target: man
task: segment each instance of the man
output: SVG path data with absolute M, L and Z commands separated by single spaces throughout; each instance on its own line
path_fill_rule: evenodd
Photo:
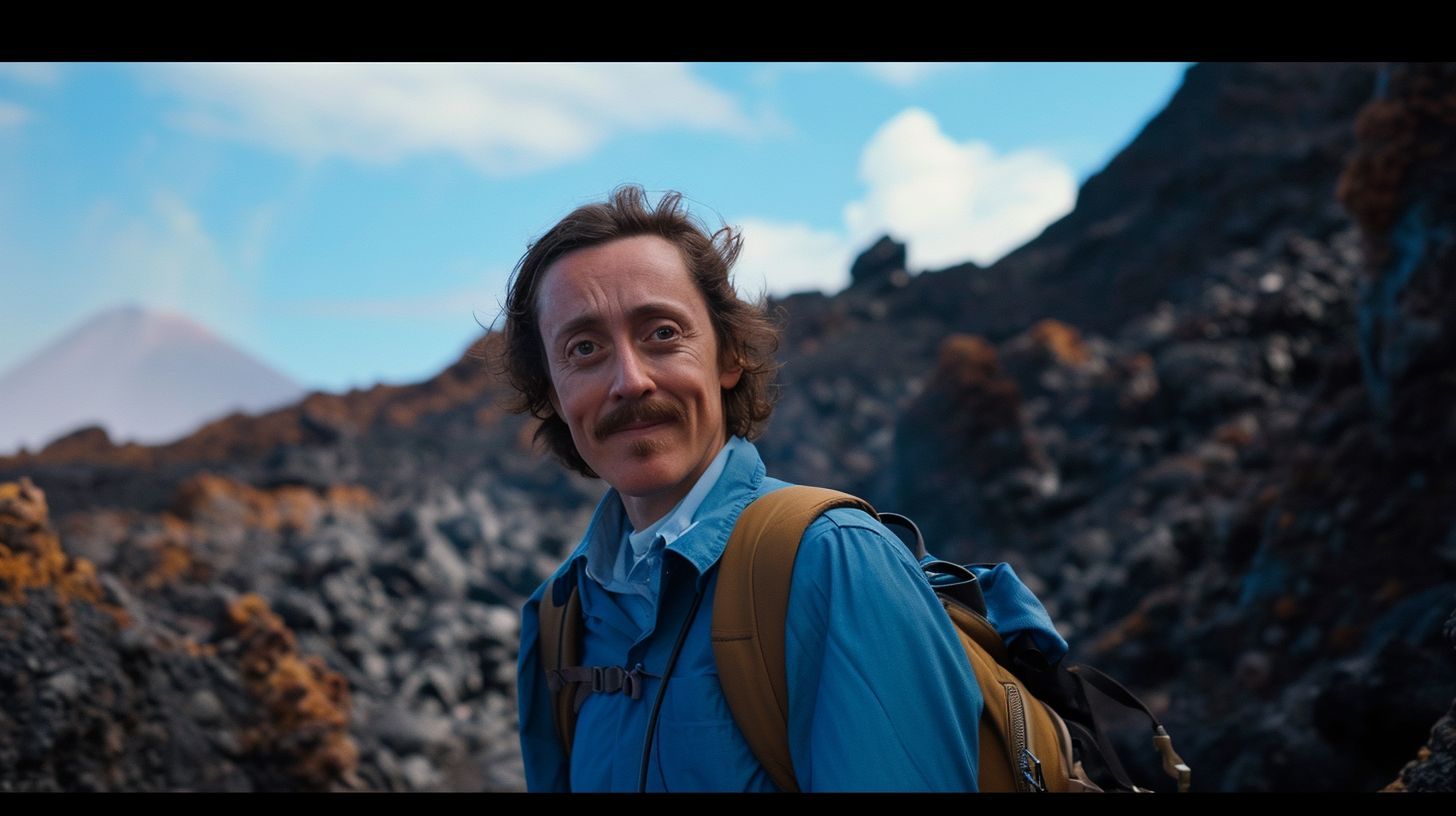
M 554 575 L 572 578 L 582 603 L 584 666 L 613 668 L 619 682 L 583 698 L 569 758 L 558 734 L 539 644 L 539 612 L 549 581 L 523 607 L 518 679 L 520 731 L 528 788 L 533 791 L 636 791 L 642 776 L 649 791 L 770 791 L 778 789 L 748 747 L 722 695 L 709 636 L 719 559 L 739 514 L 751 500 L 785 484 L 768 476 L 751 442 L 771 413 L 777 332 L 760 309 L 739 299 L 728 277 L 742 240 L 727 226 L 711 236 L 682 209 L 680 194 L 669 193 L 650 209 L 642 188 L 626 185 L 605 203 L 580 206 L 530 246 L 515 270 L 507 302 L 503 367 L 520 394 L 519 406 L 544 421 L 536 435 L 569 467 L 609 485 L 580 544 Z M 862 510 L 836 509 L 823 514 L 806 530 L 795 562 L 786 624 L 790 752 L 800 790 L 975 790 L 981 698 L 962 648 L 913 557 L 896 537 Z M 655 719 L 652 712 L 669 657 L 681 643 Z

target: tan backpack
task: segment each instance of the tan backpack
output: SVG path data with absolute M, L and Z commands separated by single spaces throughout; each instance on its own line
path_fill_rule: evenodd
M 1173 750 L 1169 736 L 1144 705 L 1117 683 L 1089 667 L 1050 665 L 1029 645 L 1012 655 L 988 620 L 974 572 L 943 561 L 923 566 L 969 658 L 984 702 L 979 731 L 979 790 L 989 792 L 1094 792 L 1106 789 L 1146 791 L 1130 782 L 1120 762 L 1098 727 L 1086 691 L 1141 710 L 1150 718 L 1165 770 L 1187 791 L 1190 771 Z M 720 562 L 711 634 L 720 681 L 736 723 L 758 760 L 781 790 L 798 791 L 787 737 L 788 697 L 784 640 L 792 568 L 804 531 L 822 512 L 841 507 L 858 508 L 885 523 L 906 527 L 913 532 L 915 555 L 924 557 L 924 545 L 915 526 L 902 516 L 876 513 L 868 503 L 851 495 L 821 488 L 792 486 L 770 492 L 750 504 L 740 516 Z M 548 587 L 540 607 L 542 661 L 553 693 L 558 732 L 569 757 L 579 703 L 592 691 L 629 691 L 636 678 L 620 667 L 579 667 L 582 631 L 580 604 L 575 586 L 560 606 L 554 586 Z M 670 658 L 663 684 L 672 671 Z

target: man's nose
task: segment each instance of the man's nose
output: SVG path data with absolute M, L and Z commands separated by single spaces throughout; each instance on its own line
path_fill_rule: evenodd
M 650 393 L 656 388 L 646 362 L 638 350 L 627 344 L 621 353 L 616 356 L 615 380 L 613 385 L 612 396 L 627 400 L 637 399 Z

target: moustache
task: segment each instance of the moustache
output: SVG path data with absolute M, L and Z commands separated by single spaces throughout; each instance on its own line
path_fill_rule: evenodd
M 649 399 L 622 405 L 615 409 L 600 420 L 595 426 L 594 433 L 598 439 L 602 439 L 630 425 L 638 423 L 681 422 L 686 419 L 683 409 L 678 405 L 670 401 L 657 399 Z

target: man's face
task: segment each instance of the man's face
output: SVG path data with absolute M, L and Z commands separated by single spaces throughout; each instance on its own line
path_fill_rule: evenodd
M 677 247 L 658 236 L 634 236 L 566 253 L 545 270 L 537 302 L 540 328 L 552 386 L 551 399 L 554 410 L 567 423 L 578 451 L 587 464 L 621 494 L 633 525 L 639 529 L 664 515 L 688 492 L 727 439 L 721 392 L 738 384 L 741 368 L 723 369 L 706 301 L 692 280 Z

